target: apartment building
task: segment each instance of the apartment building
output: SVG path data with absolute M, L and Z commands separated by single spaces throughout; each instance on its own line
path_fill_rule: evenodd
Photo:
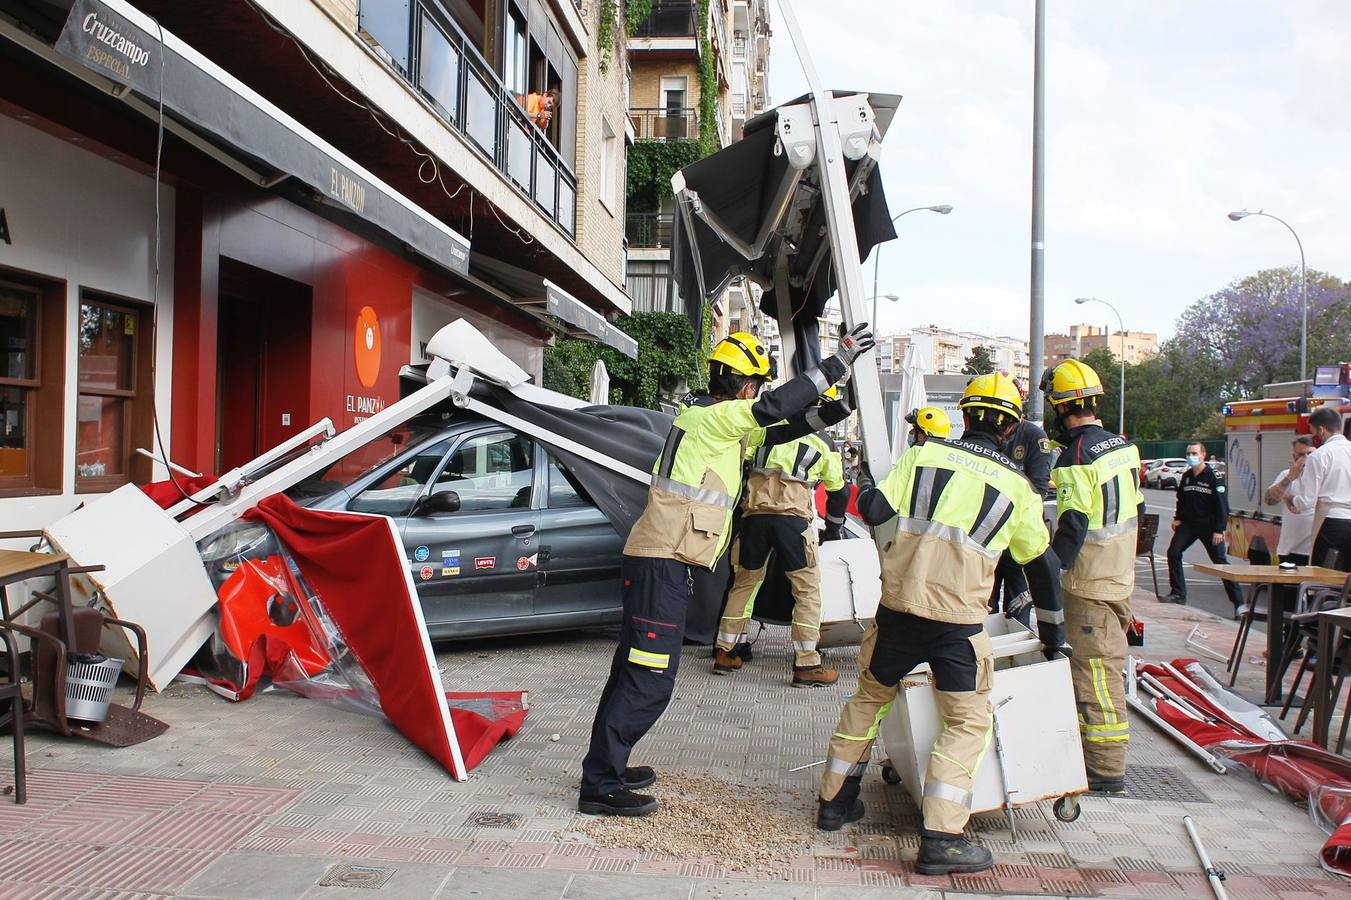
M 1045 336 L 1045 365 L 1049 368 L 1069 358 L 1076 358 L 1102 347 L 1109 349 L 1118 360 L 1123 359 L 1133 366 L 1158 353 L 1158 337 L 1156 333 L 1111 331 L 1107 328 L 1085 324 L 1070 325 L 1067 333 L 1052 333 Z
M 983 346 L 987 348 L 996 367 L 1011 372 L 1026 382 L 1030 375 L 1030 359 L 1028 341 L 1014 337 L 985 335 L 977 332 L 957 331 L 931 325 L 909 329 L 901 334 L 886 336 L 878 341 L 878 364 L 882 372 L 900 372 L 910 343 L 918 343 L 924 351 L 924 358 L 931 361 L 930 372 L 934 374 L 959 374 L 977 346 Z
M 341 429 L 399 399 L 399 367 L 423 362 L 429 336 L 452 319 L 468 318 L 529 372 L 540 374 L 543 346 L 557 335 L 585 332 L 542 312 L 546 293 L 560 291 L 608 319 L 631 310 L 624 279 L 625 46 L 597 47 L 602 4 L 555 0 L 218 0 L 79 0 L 74 4 L 0 4 L 0 145 L 5 147 L 4 209 L 10 238 L 0 242 L 0 327 L 9 354 L 0 409 L 0 525 L 37 528 L 75 508 L 83 495 L 166 477 L 135 449 L 152 447 L 196 472 L 223 472 L 327 416 Z
M 674 202 L 668 181 L 672 172 L 739 138 L 746 117 L 763 111 L 767 102 L 768 0 L 710 0 L 702 20 L 699 0 L 654 0 L 652 12 L 627 40 L 630 75 L 629 113 L 635 140 L 631 148 L 626 217 L 628 260 L 626 287 L 637 310 L 676 311 L 679 307 L 669 265 L 674 229 Z M 767 327 L 757 308 L 761 291 L 754 285 L 735 285 L 714 302 L 715 337 L 736 330 L 759 331 Z M 746 86 L 741 105 L 737 106 L 735 84 Z M 760 37 L 750 38 L 758 27 Z

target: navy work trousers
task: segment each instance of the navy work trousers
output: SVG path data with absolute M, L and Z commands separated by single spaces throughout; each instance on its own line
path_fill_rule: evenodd
M 589 749 L 582 765 L 581 797 L 600 797 L 621 790 L 623 773 L 634 745 L 650 730 L 668 706 L 676 678 L 692 584 L 690 567 L 672 559 L 633 557 L 625 555 L 622 562 L 622 594 L 624 610 L 619 643 L 595 715 Z

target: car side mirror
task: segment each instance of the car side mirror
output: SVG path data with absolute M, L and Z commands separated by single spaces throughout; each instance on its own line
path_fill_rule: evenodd
M 456 513 L 461 509 L 461 501 L 458 492 L 447 490 L 425 496 L 418 501 L 410 515 L 417 517 L 431 517 Z

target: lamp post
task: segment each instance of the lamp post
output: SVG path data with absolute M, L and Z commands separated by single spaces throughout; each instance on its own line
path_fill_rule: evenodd
M 1126 334 L 1122 318 L 1118 310 L 1109 302 L 1096 298 L 1082 298 L 1075 298 L 1075 303 L 1081 305 L 1088 302 L 1096 302 L 1105 305 L 1117 315 L 1121 340 L 1120 373 L 1119 422 L 1118 434 L 1124 435 L 1125 368 L 1126 364 L 1125 357 L 1125 346 Z
M 947 215 L 954 209 L 950 203 L 930 206 L 922 206 L 908 209 L 891 218 L 891 222 L 894 223 L 904 216 L 917 211 L 931 211 L 943 215 Z M 874 301 L 878 293 L 878 283 L 882 245 L 878 244 L 874 249 L 875 258 L 874 277 Z M 876 331 L 878 327 L 876 319 L 876 306 L 874 302 L 872 327 Z
M 1305 256 L 1300 238 L 1293 228 L 1285 220 L 1261 210 L 1254 212 L 1245 209 L 1228 213 L 1228 219 L 1236 222 L 1249 216 L 1262 216 L 1276 220 L 1288 229 L 1296 241 L 1300 257 L 1301 315 L 1300 363 L 1300 381 L 1306 380 L 1307 375 L 1307 318 L 1308 314 L 1307 297 L 1307 284 Z
M 874 294 L 870 299 L 872 303 L 872 327 L 876 333 L 878 326 L 877 319 L 878 315 L 878 306 L 877 301 L 879 297 L 894 302 L 899 301 L 899 296 L 894 293 L 881 294 L 883 295 Z

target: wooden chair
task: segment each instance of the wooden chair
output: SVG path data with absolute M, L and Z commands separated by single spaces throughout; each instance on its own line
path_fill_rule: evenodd
M 0 705 L 7 701 L 8 711 L 0 716 L 0 726 L 8 725 L 12 731 L 14 755 L 13 765 L 15 784 L 15 804 L 26 804 L 26 784 L 24 730 L 24 699 L 22 689 L 19 655 L 14 637 L 8 629 L 0 626 L 0 639 L 4 643 L 9 682 L 0 684 Z
M 1270 592 L 1271 586 L 1267 584 L 1255 584 L 1250 587 L 1246 611 L 1240 617 L 1238 631 L 1226 668 L 1231 673 L 1228 684 L 1231 688 L 1235 683 L 1253 620 L 1267 621 L 1267 613 L 1258 613 L 1258 602 L 1261 596 Z M 1255 537 L 1249 546 L 1248 560 L 1251 565 L 1273 565 L 1272 554 L 1261 537 Z
M 1136 557 L 1148 556 L 1150 563 L 1155 595 L 1159 597 L 1159 587 L 1154 546 L 1160 522 L 1160 515 L 1156 513 L 1147 513 L 1140 517 L 1137 532 L 1137 544 Z

